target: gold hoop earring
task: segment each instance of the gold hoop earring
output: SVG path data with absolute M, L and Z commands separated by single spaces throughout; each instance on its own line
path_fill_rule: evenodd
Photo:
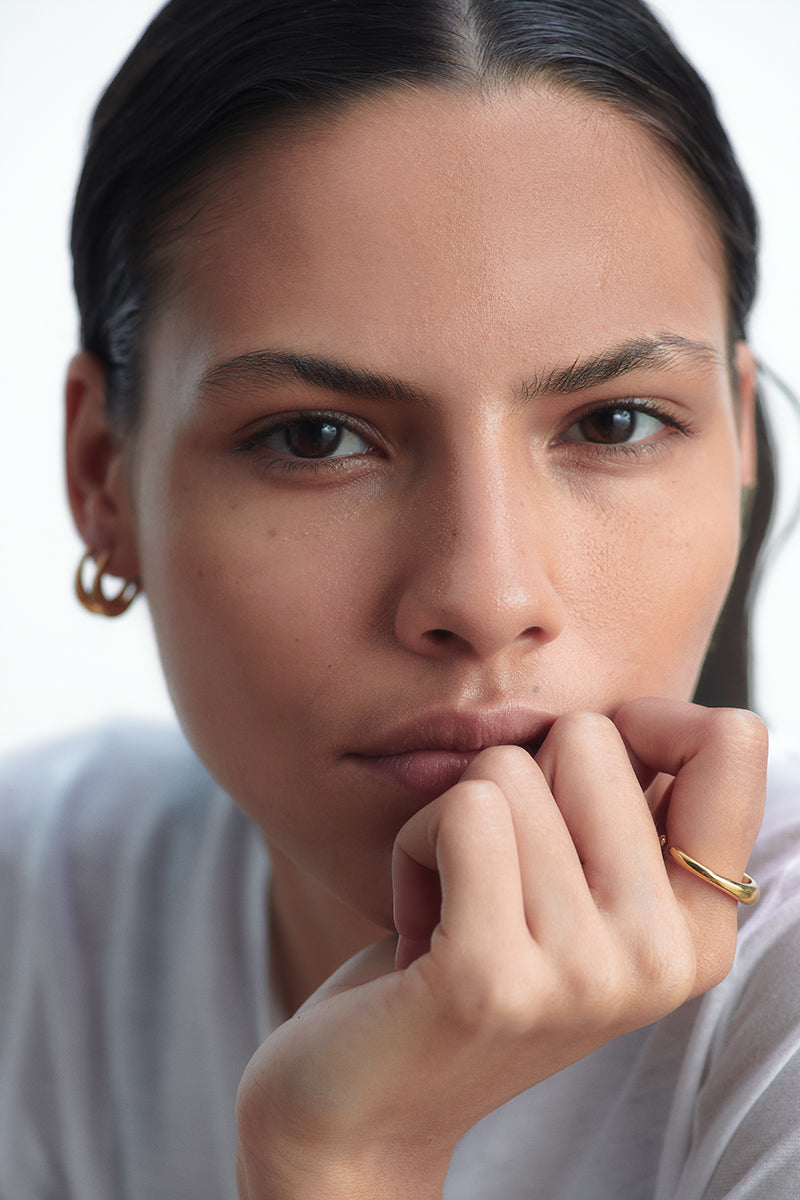
M 102 588 L 103 576 L 111 556 L 109 551 L 102 552 L 97 559 L 95 577 L 90 591 L 86 590 L 83 581 L 83 572 L 86 563 L 94 557 L 93 551 L 87 550 L 81 559 L 75 576 L 75 589 L 78 600 L 89 612 L 113 618 L 124 613 L 139 593 L 141 587 L 139 579 L 125 581 L 117 596 L 107 597 Z

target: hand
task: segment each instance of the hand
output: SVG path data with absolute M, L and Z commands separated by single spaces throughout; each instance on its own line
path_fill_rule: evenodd
M 555 723 L 535 761 L 519 747 L 498 747 L 478 755 L 458 784 L 414 816 L 397 835 L 393 871 L 398 946 L 389 940 L 352 959 L 259 1049 L 244 1075 L 239 1097 L 239 1183 L 241 1197 L 437 1197 L 458 1137 L 491 1110 L 613 1038 L 657 1019 L 720 980 L 729 969 L 735 944 L 736 903 L 664 859 L 644 790 L 661 771 L 674 777 L 657 810 L 670 841 L 725 875 L 741 878 L 759 825 L 763 800 L 766 736 L 752 714 L 644 699 L 625 705 L 612 720 L 593 714 L 564 716 Z

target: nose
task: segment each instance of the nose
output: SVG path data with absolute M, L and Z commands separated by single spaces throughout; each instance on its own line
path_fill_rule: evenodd
M 444 659 L 455 654 L 486 661 L 510 649 L 529 650 L 546 644 L 558 636 L 565 624 L 566 614 L 560 579 L 564 558 L 563 537 L 551 503 L 527 479 L 519 487 L 500 463 L 499 470 L 470 475 L 419 495 L 403 535 L 403 544 L 412 547 L 404 571 L 395 613 L 395 632 L 400 643 L 417 654 Z

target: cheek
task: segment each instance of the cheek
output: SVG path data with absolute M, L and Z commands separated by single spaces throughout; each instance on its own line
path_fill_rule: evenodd
M 740 533 L 737 489 L 724 487 L 710 491 L 695 489 L 687 503 L 686 490 L 671 497 L 668 492 L 660 497 L 658 510 L 625 515 L 625 519 L 607 524 L 608 538 L 593 551 L 591 597 L 587 610 L 595 614 L 593 637 L 598 648 L 603 642 L 608 650 L 597 669 L 602 673 L 611 658 L 620 700 L 650 693 L 689 699 L 736 567 Z
M 256 775 L 284 760 L 295 761 L 302 748 L 325 733 L 330 743 L 331 698 L 346 706 L 353 672 L 367 645 L 380 569 L 367 547 L 369 533 L 357 522 L 305 521 L 295 513 L 289 522 L 265 505 L 254 509 L 184 503 L 166 529 L 147 546 L 150 603 L 165 672 L 179 718 L 201 756 L 224 785 L 238 795 L 253 790 Z

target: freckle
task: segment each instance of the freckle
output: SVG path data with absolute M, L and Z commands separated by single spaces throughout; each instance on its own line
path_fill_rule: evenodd
M 277 529 L 273 527 L 267 530 L 268 536 L 273 538 L 277 536 Z
M 202 580 L 203 579 L 205 578 L 205 572 L 203 568 L 202 567 L 198 567 L 198 578 Z

